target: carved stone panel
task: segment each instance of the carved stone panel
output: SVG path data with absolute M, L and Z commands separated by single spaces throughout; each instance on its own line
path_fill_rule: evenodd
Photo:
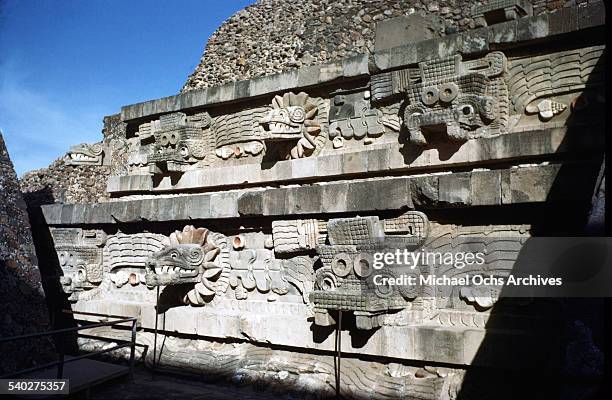
M 78 293 L 83 291 L 92 289 L 98 286 L 101 282 L 103 278 L 103 264 L 102 247 L 105 243 L 106 239 L 106 234 L 100 230 L 85 230 L 78 228 L 51 228 L 51 234 L 53 238 L 58 260 L 63 274 L 60 278 L 60 282 L 65 293 L 69 295 L 69 300 L 74 301 L 78 301 Z
M 399 219 L 395 219 L 386 224 L 375 217 L 364 217 L 332 219 L 327 222 L 329 244 L 319 245 L 317 251 L 323 266 L 316 271 L 314 292 L 309 296 L 314 306 L 315 324 L 325 326 L 334 325 L 337 311 L 353 312 L 357 329 L 369 330 L 381 326 L 386 313 L 411 307 L 418 294 L 418 287 L 388 285 L 383 282 L 382 278 L 395 279 L 402 270 L 389 265 L 379 269 L 374 267 L 373 254 L 377 252 L 392 251 L 387 248 L 384 229 L 387 224 L 391 233 L 403 233 L 416 240 L 403 241 L 413 250 L 422 242 L 426 235 L 428 222 L 424 214 L 417 212 L 408 212 Z
M 264 139 L 266 143 L 282 142 L 282 146 L 279 151 L 282 158 L 291 159 L 307 157 L 317 153 L 321 150 L 327 139 L 326 125 L 327 115 L 327 106 L 323 99 L 317 98 L 312 98 L 304 92 L 297 93 L 287 92 L 282 96 L 278 95 L 272 100 L 271 109 L 261 118 L 260 123 L 264 131 Z
M 65 157 L 66 164 L 71 165 L 108 165 L 110 162 L 110 146 L 100 142 L 92 144 L 83 143 L 71 146 Z
M 150 146 L 151 150 L 147 157 L 147 161 L 150 171 L 154 174 L 168 172 L 185 172 L 191 165 L 202 161 L 208 155 L 212 154 L 212 145 L 203 131 L 210 128 L 211 121 L 209 114 L 205 113 L 188 116 L 184 113 L 179 112 L 160 116 L 159 120 L 151 122 L 148 135 L 141 135 L 141 140 L 153 137 L 154 143 Z

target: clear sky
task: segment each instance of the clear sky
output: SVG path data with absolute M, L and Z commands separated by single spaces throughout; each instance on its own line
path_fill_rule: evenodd
M 120 111 L 121 106 L 178 93 L 188 76 L 198 64 L 206 42 L 217 27 L 234 13 L 254 1 L 242 0 L 32 0 L 0 0 L 0 126 L 11 157 L 19 176 L 30 170 L 45 167 L 64 154 L 71 144 L 101 141 L 102 117 Z

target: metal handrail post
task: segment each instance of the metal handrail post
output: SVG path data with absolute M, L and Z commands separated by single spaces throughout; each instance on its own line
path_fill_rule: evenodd
M 133 382 L 134 376 L 135 353 L 136 341 L 136 330 L 137 326 L 136 321 L 135 319 L 134 321 L 132 321 L 131 341 L 130 358 L 129 364 L 130 372 L 130 377 Z

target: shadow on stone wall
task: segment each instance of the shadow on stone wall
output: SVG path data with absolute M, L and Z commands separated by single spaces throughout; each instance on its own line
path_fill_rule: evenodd
M 457 399 L 580 399 L 595 398 L 603 388 L 604 353 L 606 336 L 604 321 L 607 300 L 600 298 L 543 298 L 523 299 L 507 297 L 496 302 L 491 310 L 491 316 L 486 325 L 487 333 L 479 348 L 471 366 L 467 370 Z M 583 157 L 581 167 L 577 169 L 571 160 L 564 160 L 544 204 L 530 211 L 514 206 L 513 210 L 497 210 L 493 213 L 499 218 L 515 219 L 518 215 L 532 225 L 531 236 L 536 237 L 604 236 L 603 230 L 587 229 L 587 223 L 592 204 L 592 195 L 598 191 L 597 183 L 605 152 L 604 147 L 596 158 L 591 154 Z M 591 109 L 569 120 L 567 134 L 561 148 L 582 149 L 584 143 L 599 135 L 604 136 L 604 105 L 600 103 L 591 105 Z M 515 275 L 526 275 L 531 270 L 524 258 L 537 239 L 527 239 L 518 256 L 511 273 Z M 591 260 L 579 260 L 580 264 L 564 265 L 565 272 L 582 270 Z M 520 334 L 501 341 L 498 335 L 513 334 L 512 328 L 521 329 Z M 513 314 L 520 314 L 523 324 L 507 323 Z M 589 121 L 588 125 L 580 125 L 578 118 Z M 562 268 L 559 263 L 568 263 L 560 258 L 554 265 Z M 480 367 L 476 365 L 491 365 L 497 368 Z M 520 305 L 529 299 L 528 304 Z
M 41 206 L 58 202 L 52 191 L 48 186 L 40 190 L 24 193 L 24 199 L 27 205 L 27 211 L 29 216 L 34 244 L 39 261 L 39 267 L 46 296 L 46 303 L 50 318 L 51 329 L 59 329 L 77 326 L 72 315 L 62 311 L 71 309 L 71 305 L 62 289 L 60 279 L 62 272 L 53 243 L 53 239 L 42 212 Z M 54 338 L 57 347 L 62 346 L 66 354 L 76 354 L 78 348 L 75 334 L 65 334 Z

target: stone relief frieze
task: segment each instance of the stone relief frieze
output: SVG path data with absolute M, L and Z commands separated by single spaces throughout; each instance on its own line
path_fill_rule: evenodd
M 373 276 L 378 275 L 393 278 L 399 273 L 399 269 L 386 267 L 375 271 L 372 256 L 374 252 L 385 251 L 386 225 L 390 233 L 403 234 L 411 240 L 403 242 L 415 250 L 423 241 L 427 232 L 428 221 L 426 216 L 419 212 L 409 211 L 401 217 L 385 223 L 377 217 L 364 217 L 333 219 L 329 220 L 327 225 L 328 235 L 328 244 L 317 245 L 317 251 L 323 266 L 316 270 L 314 290 L 310 297 L 311 301 L 314 305 L 314 325 L 328 326 L 335 324 L 335 311 L 347 311 L 353 313 L 357 329 L 369 330 L 380 327 L 386 313 L 412 307 L 412 301 L 418 296 L 418 287 L 382 285 L 373 282 Z
M 149 146 L 151 151 L 147 156 L 147 162 L 151 173 L 156 174 L 168 172 L 183 172 L 212 154 L 212 144 L 204 132 L 210 128 L 211 120 L 207 113 L 202 113 L 189 116 L 181 112 L 163 115 L 157 120 L 145 127 L 141 127 L 141 140 L 155 140 Z
M 540 122 L 556 121 L 562 115 L 567 115 L 559 123 L 564 122 L 572 112 L 584 107 L 590 97 L 595 97 L 599 103 L 603 101 L 602 95 L 592 96 L 584 90 L 603 85 L 603 59 L 604 45 L 533 56 L 507 57 L 504 53 L 497 51 L 476 59 L 464 61 L 460 54 L 448 58 L 421 62 L 417 68 L 410 68 L 374 75 L 371 79 L 372 99 L 377 102 L 404 97 L 403 123 L 408 131 L 410 142 L 417 145 L 426 145 L 429 133 L 444 132 L 450 140 L 464 141 L 469 139 L 497 135 L 530 122 L 521 122 L 523 116 L 538 115 Z
M 361 217 L 272 221 L 270 233 L 241 233 L 233 236 L 188 226 L 169 235 L 147 232 L 106 234 L 100 230 L 87 230 L 76 228 L 53 228 L 52 232 L 63 275 L 61 282 L 71 301 L 88 300 L 81 294 L 94 288 L 106 292 L 120 290 L 111 295 L 126 299 L 148 302 L 155 301 L 144 289 L 181 287 L 173 301 L 174 306 L 204 306 L 223 310 L 233 303 L 279 305 L 278 312 L 284 309 L 282 304 L 305 305 L 316 326 L 335 326 L 338 310 L 352 314 L 356 329 L 371 330 L 384 326 L 432 325 L 436 326 L 484 328 L 489 320 L 489 312 L 500 299 L 500 293 L 487 286 L 386 285 L 373 283 L 373 275 L 394 279 L 401 275 L 442 274 L 450 277 L 471 274 L 506 276 L 512 271 L 520 250 L 529 237 L 528 226 L 464 227 L 431 223 L 425 214 L 415 211 L 408 211 L 396 217 Z M 440 253 L 469 251 L 483 251 L 486 255 L 486 265 L 457 269 L 441 264 L 423 262 L 414 270 L 401 265 L 386 265 L 381 269 L 374 269 L 372 253 L 394 251 L 396 243 L 412 252 L 427 251 Z M 137 292 L 122 292 L 123 287 L 142 286 Z
M 603 102 L 601 95 L 593 94 L 591 89 L 604 86 L 604 46 L 595 46 L 573 50 L 567 50 L 544 55 L 530 56 L 512 59 L 509 64 L 508 73 L 508 84 L 512 109 L 516 114 L 536 114 L 541 122 L 558 119 L 563 114 L 567 115 L 587 106 L 588 99 L 592 98 L 596 102 Z
M 145 279 L 148 287 L 184 284 L 191 284 L 195 285 L 182 299 L 183 303 L 193 305 L 204 305 L 210 302 L 215 296 L 226 292 L 229 282 L 229 274 L 230 268 L 227 238 L 223 235 L 208 230 L 204 228 L 196 228 L 192 226 L 187 226 L 181 231 L 177 231 L 171 234 L 169 240 L 169 245 L 151 256 L 146 263 L 146 272 Z
M 69 295 L 69 301 L 77 301 L 80 292 L 86 291 L 95 288 L 102 282 L 103 272 L 102 247 L 104 246 L 107 236 L 102 230 L 85 230 L 78 228 L 51 228 L 51 235 L 52 235 L 62 274 L 60 278 L 60 283 L 64 292 Z
M 551 127 L 564 126 L 571 116 L 572 123 L 582 120 L 572 117 L 594 103 L 603 104 L 603 94 L 594 89 L 603 85 L 603 45 L 535 55 L 527 53 L 516 54 L 493 51 L 476 58 L 466 59 L 459 54 L 444 58 L 427 60 L 403 69 L 371 75 L 369 85 L 332 90 L 318 97 L 302 92 L 287 91 L 267 101 L 263 99 L 246 108 L 233 107 L 203 111 L 191 115 L 187 112 L 174 112 L 140 125 L 135 137 L 128 138 L 128 173 L 134 175 L 176 175 L 194 169 L 246 164 L 265 164 L 283 160 L 331 155 L 362 149 L 364 145 L 402 143 L 406 138 L 409 146 L 431 146 L 444 141 L 464 142 L 471 139 L 485 138 L 529 129 L 544 124 Z M 90 162 L 88 157 L 74 155 L 74 162 Z
M 213 118 L 212 126 L 213 138 L 215 145 L 215 155 L 222 160 L 226 160 L 232 158 L 246 158 L 262 154 L 265 148 L 264 139 L 264 133 L 259 123 L 265 114 L 267 109 L 264 107 L 258 107 L 219 115 Z
M 502 52 L 491 52 L 482 58 L 464 62 L 460 54 L 448 58 L 421 62 L 418 69 L 405 69 L 372 77 L 372 90 L 374 99 L 380 100 L 395 94 L 403 94 L 406 98 L 403 114 L 403 124 L 408 129 L 410 143 L 417 145 L 426 145 L 428 141 L 426 135 L 436 132 L 444 132 L 449 140 L 464 141 L 505 131 L 508 117 L 508 101 L 507 86 L 503 76 L 507 70 L 507 60 Z
M 260 123 L 264 131 L 264 140 L 268 143 L 281 143 L 280 156 L 285 159 L 294 159 L 316 155 L 324 146 L 327 139 L 327 107 L 326 102 L 319 98 L 313 98 L 304 92 L 297 93 L 289 92 L 282 96 L 278 95 L 272 100 L 271 109 L 261 118 Z
M 64 159 L 65 159 L 66 164 L 79 166 L 80 165 L 94 165 L 98 166 L 103 165 L 107 165 L 110 163 L 111 151 L 111 147 L 104 143 L 101 142 L 92 144 L 83 143 L 71 146 Z
M 165 247 L 169 245 L 169 239 L 164 235 L 146 232 L 131 234 L 127 234 L 119 232 L 108 237 L 104 250 L 104 262 L 105 270 L 109 275 L 111 282 L 118 288 L 128 284 L 135 286 L 145 283 L 145 265 L 147 260 L 152 254 L 160 251 Z

